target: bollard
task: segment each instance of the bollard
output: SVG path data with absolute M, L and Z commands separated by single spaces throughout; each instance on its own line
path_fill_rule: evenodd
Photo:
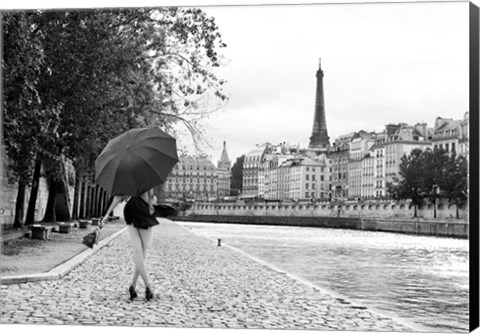
M 221 246 L 221 239 L 218 239 L 218 246 Z

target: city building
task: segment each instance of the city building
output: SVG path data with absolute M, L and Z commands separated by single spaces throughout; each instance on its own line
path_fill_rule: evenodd
M 349 144 L 349 152 L 348 175 L 348 198 L 352 199 L 354 198 L 362 198 L 362 177 L 364 173 L 363 169 L 364 167 L 364 159 L 370 157 L 370 149 L 374 143 L 376 134 L 372 132 L 368 133 L 363 130 L 354 134 Z
M 387 139 L 386 133 L 383 133 L 376 136 L 374 145 L 370 148 L 371 154 L 374 160 L 374 176 L 373 174 L 374 182 L 374 198 L 383 198 L 387 196 L 386 190 L 385 173 L 385 143 Z
M 300 156 L 287 160 L 278 166 L 278 193 L 277 198 L 283 200 L 306 200 L 310 201 L 323 200 L 329 200 L 331 197 L 331 178 L 330 167 L 328 163 L 328 158 L 323 154 L 315 158 Z
M 279 180 L 279 166 L 285 161 L 294 157 L 294 154 L 298 152 L 296 147 L 294 147 L 284 142 L 272 147 L 272 149 L 267 153 L 263 157 L 259 174 L 259 196 L 269 200 L 279 200 L 282 195 L 279 194 L 282 192 L 281 184 Z
M 405 155 L 409 155 L 413 149 L 417 149 L 418 148 L 424 150 L 432 147 L 432 142 L 428 140 L 429 136 L 429 132 L 426 126 L 409 126 L 403 123 L 401 123 L 396 125 L 390 124 L 386 126 L 386 140 L 384 144 L 384 173 L 382 176 L 384 183 L 380 189 L 382 193 L 386 194 L 386 184 L 390 182 L 394 182 L 395 177 L 399 177 L 399 167 L 401 162 L 401 158 Z
M 270 152 L 272 148 L 272 144 L 266 143 L 261 145 L 257 145 L 257 147 L 246 154 L 243 164 L 242 192 L 241 197 L 256 197 L 264 192 L 264 171 L 260 172 L 262 165 L 262 161 L 266 153 Z
M 349 157 L 349 145 L 355 133 L 349 133 L 336 139 L 328 153 L 328 157 L 330 161 L 332 181 L 332 200 L 345 200 L 348 196 L 348 179 Z
M 200 201 L 207 201 L 220 199 L 230 195 L 231 175 L 231 163 L 229 159 L 226 146 L 226 142 L 224 141 L 220 159 L 217 163 L 217 167 L 212 163 L 208 156 L 204 155 L 194 156 L 184 154 L 180 156 L 178 162 L 173 169 L 167 180 L 163 189 L 165 198 L 170 199 L 192 199 Z
M 212 199 L 218 198 L 218 174 L 214 164 L 210 160 L 207 156 L 203 155 L 199 156 L 182 155 L 167 179 L 164 189 L 165 198 L 170 199 L 191 199 L 205 201 Z
M 456 120 L 438 117 L 435 121 L 434 132 L 432 142 L 434 148 L 442 148 L 449 152 L 454 152 L 457 154 L 468 156 L 469 150 L 469 131 L 468 133 L 469 125 L 469 113 L 465 112 L 463 120 Z
M 361 167 L 362 169 L 361 180 L 360 199 L 370 199 L 374 198 L 376 194 L 375 189 L 375 158 L 372 150 L 369 150 L 369 153 L 363 158 Z

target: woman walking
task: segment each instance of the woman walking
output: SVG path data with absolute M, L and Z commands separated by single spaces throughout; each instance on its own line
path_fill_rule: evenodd
M 147 301 L 153 298 L 152 287 L 148 278 L 148 274 L 145 261 L 148 249 L 152 239 L 152 227 L 159 224 L 154 215 L 155 211 L 154 207 L 156 200 L 153 189 L 151 189 L 139 196 L 132 196 L 127 202 L 124 208 L 124 215 L 130 240 L 133 247 L 133 253 L 132 257 L 134 264 L 132 283 L 129 288 L 130 301 L 137 297 L 136 286 L 139 275 L 142 279 L 146 288 L 145 295 Z M 103 225 L 114 208 L 120 203 L 128 197 L 122 196 L 115 196 L 108 210 L 101 223 Z

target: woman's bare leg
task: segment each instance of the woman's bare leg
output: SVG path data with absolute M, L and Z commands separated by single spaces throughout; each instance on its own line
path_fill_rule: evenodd
M 138 232 L 142 241 L 142 250 L 143 260 L 145 267 L 146 268 L 146 264 L 147 250 L 148 250 L 152 240 L 153 231 L 152 227 L 147 229 L 137 229 Z M 150 284 L 148 283 L 144 280 L 145 284 L 145 286 L 151 288 Z M 148 273 L 145 274 L 148 276 Z M 145 269 L 145 270 L 146 273 L 146 269 Z
M 146 260 L 147 250 L 149 247 L 151 243 L 152 237 L 151 229 L 146 230 L 140 229 L 137 230 L 140 231 L 140 234 L 142 241 L 143 257 L 145 263 Z M 135 265 L 134 272 L 132 282 L 132 286 L 135 287 L 139 276 L 139 272 L 136 266 Z M 143 231 L 150 231 L 149 233 L 141 232 Z
M 133 256 L 132 256 L 135 267 L 133 276 L 132 281 L 132 286 L 135 287 L 139 276 L 141 276 L 144 282 L 146 287 L 151 288 L 149 283 L 148 276 L 146 269 L 145 260 L 146 248 L 143 241 L 142 234 L 146 236 L 147 240 L 151 239 L 151 229 L 145 230 L 136 228 L 131 225 L 126 225 L 129 232 L 130 239 L 132 243 L 133 249 Z M 146 233 L 141 231 L 150 231 Z

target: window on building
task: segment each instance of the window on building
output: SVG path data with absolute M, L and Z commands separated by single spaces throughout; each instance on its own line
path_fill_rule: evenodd
M 445 145 L 445 149 L 448 153 L 449 149 L 449 145 L 447 142 Z
M 320 175 L 320 181 L 324 181 L 324 175 Z
M 450 144 L 453 146 L 451 148 L 452 152 L 455 152 L 455 143 Z
M 309 174 L 305 175 L 305 178 L 308 182 L 309 178 L 309 175 L 307 175 Z

